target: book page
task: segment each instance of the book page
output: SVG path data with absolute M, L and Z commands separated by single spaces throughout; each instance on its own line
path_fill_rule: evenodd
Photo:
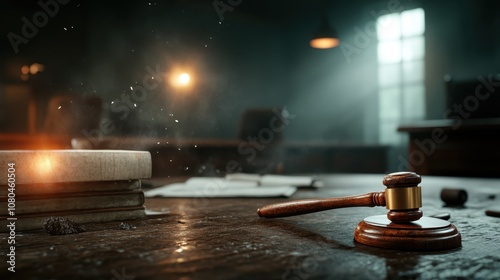
M 225 178 L 219 177 L 192 177 L 185 182 L 185 184 L 190 186 L 211 187 L 227 188 L 228 187 L 255 187 L 259 185 L 257 181 L 238 181 L 240 180 L 232 181 L 226 180 Z
M 231 181 L 250 181 L 259 182 L 261 178 L 261 175 L 259 174 L 241 173 L 230 173 L 232 174 L 228 174 L 225 176 L 226 180 Z
M 268 174 L 264 175 L 243 173 L 234 173 L 232 174 L 227 174 L 225 177 L 227 181 L 236 182 L 258 182 L 259 185 L 264 186 L 281 186 L 314 187 L 318 187 L 322 186 L 316 179 L 314 176 L 298 176 L 284 175 Z
M 282 185 L 303 186 L 313 186 L 313 182 L 315 181 L 314 177 L 308 176 L 293 176 L 279 175 L 267 174 L 269 175 L 264 175 L 262 176 L 260 181 L 260 185 L 264 186 L 269 185 Z

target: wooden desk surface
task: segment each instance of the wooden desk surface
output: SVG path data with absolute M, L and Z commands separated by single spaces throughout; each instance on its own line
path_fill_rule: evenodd
M 429 132 L 437 128 L 441 129 L 447 132 L 458 130 L 462 131 L 471 132 L 479 130 L 483 131 L 486 130 L 500 130 L 500 118 L 479 118 L 477 119 L 446 119 L 426 120 L 406 125 L 401 125 L 398 129 L 398 131 L 405 132 L 414 133 Z
M 128 222 L 137 227 L 133 230 L 121 230 L 118 222 L 87 225 L 88 232 L 73 235 L 49 236 L 41 232 L 18 232 L 16 238 L 16 273 L 8 272 L 6 264 L 7 234 L 0 234 L 1 249 L 0 278 L 5 279 L 365 279 L 392 279 L 396 278 L 415 279 L 500 279 L 500 218 L 487 217 L 483 212 L 488 208 L 500 207 L 500 179 L 478 179 L 423 176 L 423 215 L 447 212 L 451 214 L 451 221 L 462 234 L 462 248 L 445 252 L 423 253 L 378 249 L 355 243 L 353 239 L 353 232 L 358 222 L 368 216 L 387 213 L 384 207 L 339 209 L 301 216 L 277 219 L 260 219 L 255 212 L 259 206 L 288 199 L 178 199 L 156 198 L 146 200 L 147 207 L 152 210 L 169 211 L 166 215 Z M 301 190 L 292 198 L 343 196 L 383 190 L 382 175 L 330 175 L 322 177 L 329 187 L 319 190 Z M 470 196 L 465 208 L 445 208 L 438 197 L 442 187 L 464 188 Z

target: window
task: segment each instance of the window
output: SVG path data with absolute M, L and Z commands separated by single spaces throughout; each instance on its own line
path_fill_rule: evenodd
M 425 41 L 424 36 L 425 28 L 424 9 L 418 8 L 398 13 L 394 13 L 381 16 L 377 19 L 377 33 L 378 43 L 377 47 L 378 65 L 379 121 L 379 143 L 396 145 L 403 144 L 402 136 L 396 131 L 399 123 L 423 119 L 425 114 L 424 58 L 425 54 Z

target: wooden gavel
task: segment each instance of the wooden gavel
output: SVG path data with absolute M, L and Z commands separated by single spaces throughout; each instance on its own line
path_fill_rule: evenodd
M 386 175 L 383 180 L 383 184 L 387 187 L 385 191 L 381 192 L 373 192 L 361 195 L 335 198 L 313 199 L 305 199 L 282 203 L 271 204 L 258 209 L 257 213 L 260 217 L 271 218 L 292 216 L 305 214 L 339 208 L 367 206 L 367 207 L 384 206 L 389 210 L 386 218 L 395 223 L 406 223 L 418 220 L 422 217 L 423 213 L 419 209 L 422 205 L 421 187 L 418 185 L 421 181 L 421 177 L 417 174 L 413 172 L 397 172 Z

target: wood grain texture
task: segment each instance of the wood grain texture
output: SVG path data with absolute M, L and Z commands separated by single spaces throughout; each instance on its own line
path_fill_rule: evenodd
M 359 207 L 364 206 L 368 207 L 381 206 L 385 206 L 385 197 L 384 192 L 374 192 L 360 195 L 335 198 L 315 199 L 309 199 L 293 201 L 282 203 L 267 205 L 257 210 L 257 214 L 261 217 L 270 218 L 285 217 L 305 214 L 338 208 L 355 207 Z
M 410 187 L 418 185 L 421 181 L 421 176 L 415 173 L 416 172 L 410 172 L 405 171 L 401 172 L 397 172 L 386 175 L 382 180 L 383 184 L 389 188 L 393 188 Z
M 16 184 L 50 183 L 71 182 L 102 181 L 123 180 L 149 178 L 151 177 L 151 156 L 149 152 L 137 151 L 107 150 L 12 150 L 8 151 L 0 151 L 0 185 L 6 185 L 8 181 L 7 172 L 9 163 L 15 163 L 15 180 Z
M 257 214 L 261 217 L 270 218 L 285 217 L 305 214 L 339 208 L 366 206 L 368 207 L 379 206 L 386 206 L 390 210 L 387 216 L 393 222 L 405 223 L 417 220 L 422 217 L 423 213 L 418 208 L 422 203 L 420 187 L 416 185 L 421 182 L 421 177 L 417 174 L 413 172 L 396 172 L 384 176 L 383 183 L 388 189 L 384 192 L 375 192 L 354 196 L 317 199 L 310 199 L 267 205 L 257 210 Z
M 6 261 L 8 233 L 0 233 L 0 240 L 4 245 L 0 246 L 0 275 L 18 279 L 118 279 L 113 272 L 122 275 L 123 268 L 127 279 L 256 279 L 418 279 L 423 280 L 446 279 L 477 279 L 500 280 L 500 243 L 497 238 L 500 227 L 498 218 L 486 216 L 483 210 L 496 208 L 500 194 L 500 180 L 489 180 L 473 178 L 431 177 L 423 176 L 426 190 L 423 194 L 424 205 L 423 209 L 427 216 L 445 211 L 451 215 L 450 221 L 461 232 L 463 249 L 426 253 L 403 250 L 391 250 L 364 245 L 354 241 L 353 232 L 358 222 L 371 215 L 383 215 L 388 211 L 382 207 L 359 207 L 340 209 L 284 219 L 262 219 L 255 214 L 255 210 L 262 205 L 288 201 L 282 198 L 236 199 L 146 198 L 146 205 L 149 210 L 168 211 L 166 215 L 126 221 L 137 228 L 133 230 L 121 230 L 119 222 L 93 223 L 84 225 L 88 232 L 61 236 L 50 236 L 41 231 L 18 232 L 16 252 L 16 273 L 8 274 Z M 369 192 L 378 187 L 383 188 L 380 182 L 383 175 L 349 174 L 336 174 L 318 178 L 325 181 L 326 187 L 315 190 L 299 190 L 292 199 L 306 199 L 310 197 L 330 197 Z M 474 207 L 456 208 L 444 208 L 439 196 L 441 186 L 451 186 L 466 189 L 470 196 L 467 204 Z M 157 181 L 155 187 L 173 182 L 166 181 Z M 488 199 L 485 194 L 496 195 L 497 199 Z
M 364 220 L 359 223 L 354 232 L 354 240 L 365 245 L 388 249 L 392 249 L 412 251 L 439 251 L 455 249 L 461 247 L 461 236 L 456 227 L 449 223 L 435 218 L 423 217 L 418 222 L 403 224 L 396 224 L 387 219 L 382 215 L 386 221 L 384 224 L 370 223 L 369 218 Z

